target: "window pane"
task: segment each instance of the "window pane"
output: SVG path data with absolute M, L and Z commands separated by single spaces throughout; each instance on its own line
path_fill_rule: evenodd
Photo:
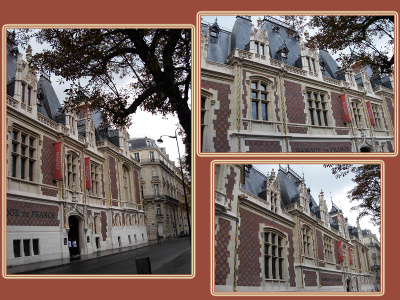
M 254 119 L 258 119 L 258 102 L 254 101 L 252 103 L 252 118 Z
M 265 276 L 266 278 L 270 278 L 269 275 L 269 271 L 270 273 L 269 268 L 269 257 L 265 257 Z
M 17 131 L 13 131 L 12 135 L 12 139 L 14 140 L 18 140 L 18 132 Z
M 266 86 L 262 84 L 261 83 L 261 88 L 260 86 L 261 91 L 266 91 Z
M 310 117 L 311 125 L 315 125 L 314 121 L 313 110 L 309 110 Z
M 318 123 L 319 126 L 321 126 L 321 122 L 320 111 L 316 111 L 317 115 Z
M 257 53 L 258 55 L 259 51 L 259 44 L 257 43 L 255 43 L 255 53 Z
M 257 92 L 252 92 L 251 95 L 252 99 L 257 99 Z
M 26 159 L 21 159 L 20 165 L 20 169 L 21 179 L 25 179 L 25 165 Z
M 325 126 L 328 126 L 327 118 L 327 114 L 324 110 L 323 115 Z
M 279 275 L 280 279 L 283 279 L 283 271 L 282 273 L 283 266 L 282 268 L 283 264 L 283 259 L 279 259 Z
M 269 241 L 269 233 L 264 233 L 264 241 L 267 242 Z
M 261 100 L 266 100 L 266 94 L 265 93 L 261 93 Z
M 206 98 L 202 97 L 201 100 L 201 108 L 204 109 L 205 109 L 205 106 Z
M 272 258 L 272 278 L 275 279 L 276 279 L 276 258 Z
M 26 136 L 25 135 L 21 135 L 21 143 L 25 144 L 26 142 Z
M 17 160 L 17 157 L 13 155 L 12 157 L 11 155 L 11 157 L 12 163 L 11 161 L 12 167 L 12 177 L 16 177 Z
M 251 89 L 257 89 L 257 83 L 256 82 L 252 82 L 251 85 Z
M 13 240 L 13 247 L 14 253 L 14 257 L 21 257 L 21 240 Z
M 307 95 L 307 99 L 310 99 L 311 97 L 311 93 L 308 92 Z
M 33 161 L 29 161 L 29 180 L 32 181 L 33 181 L 33 169 L 34 163 Z
M 33 254 L 35 255 L 39 255 L 39 240 L 37 239 L 33 239 Z
M 23 240 L 24 254 L 26 256 L 30 256 L 30 240 Z
M 263 120 L 268 120 L 267 115 L 267 103 L 261 103 L 262 121 Z

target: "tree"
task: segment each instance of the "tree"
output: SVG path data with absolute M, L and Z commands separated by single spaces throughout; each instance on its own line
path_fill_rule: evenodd
M 27 40 L 34 38 L 40 43 L 47 44 L 48 48 L 32 56 L 29 63 L 38 70 L 49 72 L 61 77 L 63 81 L 71 81 L 71 88 L 65 91 L 70 95 L 69 100 L 64 102 L 64 110 L 73 109 L 84 103 L 89 104 L 92 109 L 98 109 L 103 115 L 106 124 L 117 126 L 129 125 L 131 115 L 135 113 L 139 106 L 152 113 L 165 115 L 176 113 L 181 129 L 180 134 L 184 136 L 187 156 L 190 157 L 191 126 L 191 112 L 188 101 L 191 88 L 191 29 L 135 29 L 111 28 L 109 29 L 43 29 L 36 31 L 23 30 L 18 32 L 19 36 L 13 30 L 8 33 L 9 42 L 18 41 L 26 44 Z
M 373 71 L 374 75 L 385 75 L 393 73 L 394 65 L 394 16 L 369 15 L 371 16 L 312 16 L 308 17 L 302 16 L 285 16 L 285 20 L 297 30 L 302 32 L 307 28 L 312 30 L 317 29 L 316 33 L 310 37 L 306 45 L 310 48 L 328 49 L 333 53 L 337 53 L 346 49 L 350 50 L 348 54 L 340 53 L 338 61 L 345 69 L 357 61 L 364 66 L 369 66 Z M 385 44 L 379 47 L 377 42 L 383 38 L 387 40 Z
M 354 173 L 354 177 L 352 180 L 356 185 L 353 189 L 349 191 L 347 196 L 350 200 L 350 202 L 356 202 L 360 203 L 350 209 L 352 210 L 360 211 L 357 220 L 365 216 L 370 216 L 373 224 L 380 227 L 381 205 L 380 206 L 381 194 L 381 187 L 380 183 L 381 173 L 381 169 L 379 164 L 364 165 L 358 166 L 347 164 L 327 164 L 323 167 L 331 168 L 334 175 L 338 178 L 345 176 L 350 173 Z

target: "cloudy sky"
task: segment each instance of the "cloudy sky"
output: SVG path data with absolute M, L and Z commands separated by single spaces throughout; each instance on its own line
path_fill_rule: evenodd
M 156 140 L 162 135 L 175 136 L 175 131 L 178 127 L 179 121 L 176 115 L 169 115 L 165 117 L 161 115 L 152 115 L 151 113 L 145 112 L 139 109 L 136 114 L 132 115 L 132 124 L 128 130 L 131 138 L 138 137 L 147 137 Z M 166 148 L 171 161 L 175 161 L 175 165 L 179 165 L 178 151 L 177 148 L 176 139 L 165 137 L 163 139 L 163 143 L 158 145 Z M 64 90 L 70 88 L 69 83 L 60 84 L 58 81 L 59 77 L 51 75 L 51 81 L 59 100 L 62 104 L 66 96 Z M 38 53 L 46 47 L 33 41 L 32 41 L 31 45 L 33 54 Z M 178 136 L 179 149 L 183 158 L 185 150 L 181 137 Z M 23 57 L 25 60 L 25 50 L 19 47 L 20 52 L 24 55 Z M 124 84 L 128 83 L 125 80 Z
M 332 206 L 332 201 L 337 206 L 342 209 L 345 217 L 348 217 L 348 221 L 351 226 L 356 226 L 357 211 L 350 211 L 351 206 L 356 206 L 357 202 L 350 203 L 349 199 L 347 197 L 347 192 L 356 185 L 352 182 L 353 174 L 351 173 L 344 177 L 337 179 L 335 177 L 332 173 L 330 168 L 325 168 L 320 164 L 290 164 L 290 168 L 295 171 L 298 175 L 302 176 L 304 175 L 306 186 L 310 188 L 311 194 L 316 202 L 318 203 L 318 196 L 322 188 L 324 193 L 324 197 L 327 202 L 328 208 L 330 210 Z M 369 217 L 365 217 L 360 220 L 360 225 L 362 229 L 370 229 L 380 240 L 379 228 L 371 225 Z M 277 174 L 279 165 L 255 165 L 254 166 L 265 174 L 270 173 L 273 168 Z M 283 168 L 287 169 L 287 165 L 282 165 Z

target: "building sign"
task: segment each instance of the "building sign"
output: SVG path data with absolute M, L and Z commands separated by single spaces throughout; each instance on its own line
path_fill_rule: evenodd
M 342 262 L 344 261 L 343 255 L 342 242 L 340 241 L 338 241 L 338 249 L 339 257 L 339 261 Z
M 91 189 L 92 187 L 91 176 L 90 159 L 88 156 L 86 159 L 85 157 L 85 173 L 86 185 L 86 189 Z
M 61 142 L 59 142 L 54 144 L 55 162 L 55 176 L 54 180 L 62 180 L 62 163 L 61 146 Z
M 351 250 L 350 247 L 348 247 L 348 251 L 350 264 L 351 266 L 353 263 L 351 254 Z
M 344 94 L 340 96 L 340 98 L 342 106 L 344 117 L 345 123 L 350 122 L 350 117 L 347 104 L 346 99 Z
M 59 215 L 59 206 L 41 204 L 29 202 L 11 200 L 7 200 L 7 225 L 26 226 L 59 226 L 60 223 L 58 215 Z
M 367 101 L 366 104 L 369 117 L 371 124 L 371 125 L 375 125 L 376 124 L 374 118 L 372 110 L 372 107 L 370 101 Z

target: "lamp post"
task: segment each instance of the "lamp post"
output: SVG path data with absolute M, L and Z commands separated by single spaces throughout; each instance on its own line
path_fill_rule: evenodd
M 181 173 L 182 178 L 184 195 L 185 199 L 186 208 L 188 224 L 189 234 L 189 238 L 191 241 L 191 229 L 189 213 L 188 204 L 187 198 L 185 185 L 184 178 L 184 174 L 183 172 L 181 159 L 177 135 L 175 130 L 175 136 L 163 135 L 156 141 L 159 143 L 163 143 L 162 137 L 165 136 L 176 139 L 179 160 Z

